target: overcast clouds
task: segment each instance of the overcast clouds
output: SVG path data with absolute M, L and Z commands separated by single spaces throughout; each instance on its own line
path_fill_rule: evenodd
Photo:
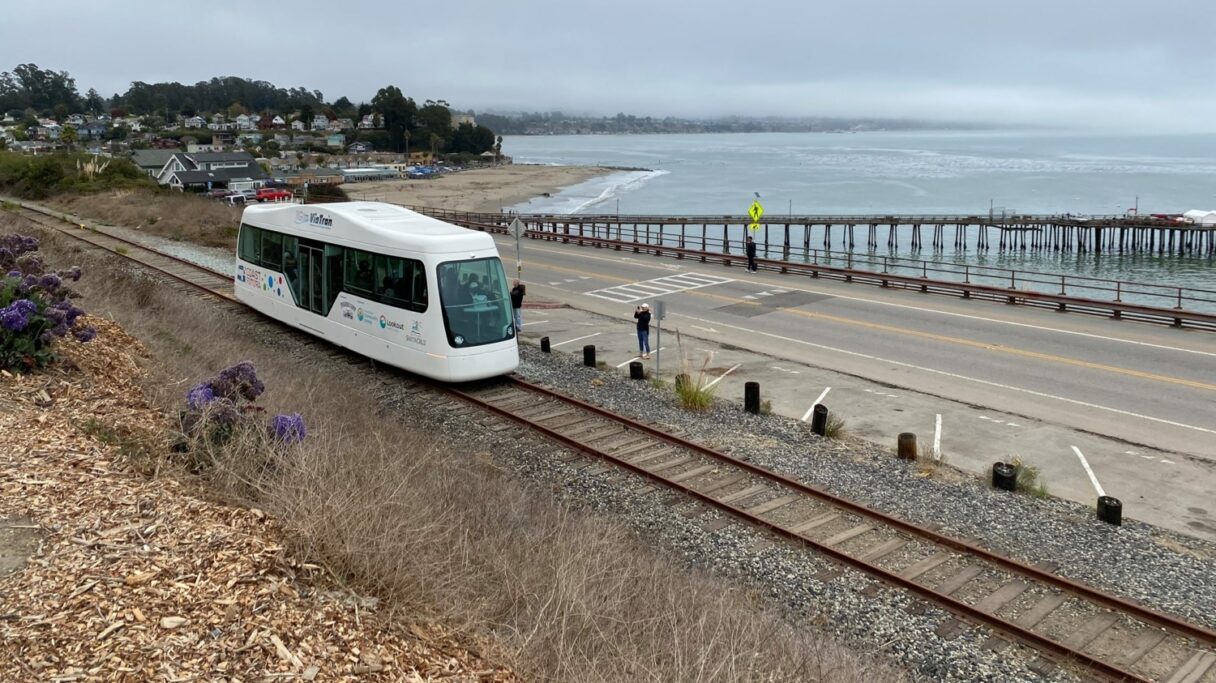
M 721 1 L 589 3 L 542 1 L 207 3 L 136 2 L 7 3 L 0 24 L 0 71 L 27 62 L 71 73 L 82 93 L 93 86 L 106 96 L 125 91 L 131 80 L 195 82 L 219 75 L 235 75 L 321 90 L 328 99 L 368 100 L 382 85 L 395 84 L 417 100 L 446 98 L 454 107 L 693 117 L 725 115 L 851 115 L 1129 128 L 1142 131 L 1216 131 L 1216 55 L 1211 36 L 1216 6 L 1211 0 L 1151 2 L 1136 0 L 1027 2 L 867 0 L 830 3 Z

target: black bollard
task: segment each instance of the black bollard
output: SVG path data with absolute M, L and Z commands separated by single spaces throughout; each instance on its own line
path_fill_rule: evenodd
M 635 380 L 641 380 L 645 378 L 644 364 L 640 361 L 632 361 L 629 364 L 630 379 Z
M 1122 508 L 1120 500 L 1109 496 L 1099 496 L 1097 506 L 1097 516 L 1099 520 L 1103 521 L 1116 526 L 1121 526 L 1121 510 Z
M 993 463 L 992 472 L 992 483 L 993 487 L 1001 490 L 1012 491 L 1016 490 L 1016 469 L 1011 464 L 1002 462 Z
M 596 367 L 596 349 L 594 345 L 585 345 L 583 348 L 584 365 L 590 367 Z
M 826 436 L 826 432 L 828 417 L 828 408 L 822 404 L 816 404 L 813 409 L 811 425 L 812 432 L 820 436 Z
M 897 443 L 897 455 L 900 459 L 917 460 L 917 449 L 916 434 L 906 432 L 898 434 Z
M 757 414 L 760 412 L 760 386 L 758 382 L 753 381 L 745 382 L 745 410 L 750 413 Z
M 547 336 L 541 338 L 540 343 L 540 348 L 543 353 L 551 353 L 550 338 Z

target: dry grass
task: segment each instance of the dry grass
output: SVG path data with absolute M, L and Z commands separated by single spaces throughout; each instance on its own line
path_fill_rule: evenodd
M 234 249 L 241 208 L 190 194 L 173 191 L 122 190 L 114 192 L 85 196 L 75 195 L 60 196 L 44 202 L 60 210 L 75 213 L 84 218 L 110 224 L 128 226 L 171 239 L 190 242 L 206 246 Z
M 680 569 L 640 544 L 627 529 L 609 519 L 581 514 L 551 501 L 549 492 L 522 487 L 459 444 L 438 442 L 424 415 L 385 417 L 361 375 L 297 347 L 282 328 L 234 327 L 231 314 L 205 302 L 182 298 L 105 259 L 76 253 L 52 258 L 84 263 L 84 305 L 93 313 L 109 315 L 142 340 L 162 364 L 155 390 L 166 409 L 178 409 L 187 386 L 238 360 L 252 359 L 269 389 L 260 402 L 270 411 L 304 410 L 311 436 L 296 449 L 265 451 L 263 438 L 235 439 L 217 456 L 208 481 L 219 494 L 239 497 L 277 515 L 291 532 L 296 552 L 328 567 L 341 580 L 382 597 L 405 618 L 433 617 L 460 627 L 486 645 L 484 654 L 511 666 L 527 678 L 552 681 L 838 681 L 843 683 L 902 680 L 904 676 L 872 658 L 846 650 L 809 626 L 790 627 L 770 606 L 735 583 Z M 66 251 L 58 236 L 44 243 L 47 252 Z

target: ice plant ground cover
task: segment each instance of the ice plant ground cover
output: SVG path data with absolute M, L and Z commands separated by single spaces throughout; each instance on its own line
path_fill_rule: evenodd
M 48 365 L 55 360 L 54 346 L 56 341 L 71 334 L 81 342 L 91 341 L 97 332 L 92 326 L 76 324 L 84 312 L 71 301 L 77 295 L 64 283 L 80 280 L 81 269 L 75 266 L 65 271 L 48 271 L 39 252 L 39 242 L 35 237 L 13 234 L 0 235 L 0 273 L 4 273 L 0 283 L 0 368 L 18 372 L 25 372 Z

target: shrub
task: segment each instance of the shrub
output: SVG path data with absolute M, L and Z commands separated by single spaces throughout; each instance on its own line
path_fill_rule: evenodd
M 689 362 L 683 346 L 680 332 L 676 330 L 677 345 L 680 349 L 681 361 L 681 370 L 675 380 L 675 390 L 680 404 L 687 409 L 697 411 L 706 410 L 711 406 L 716 386 L 710 386 L 706 371 L 713 357 L 712 352 L 706 355 L 695 376 L 689 371 Z
M 69 300 L 76 295 L 63 283 L 68 280 L 78 281 L 82 273 L 77 266 L 67 271 L 47 272 L 38 253 L 39 240 L 28 236 L 7 234 L 0 236 L 0 272 L 4 273 L 0 286 L 0 368 L 15 371 L 27 371 L 48 365 L 55 359 L 54 346 L 57 340 L 71 334 L 80 342 L 89 342 L 97 332 L 90 326 L 78 326 L 77 321 L 85 313 Z
M 182 429 L 188 443 L 192 470 L 198 472 L 215 463 L 222 449 L 230 450 L 234 440 L 253 457 L 269 462 L 269 454 L 277 447 L 298 444 L 308 435 L 302 416 L 298 413 L 274 416 L 268 425 L 263 426 L 261 414 L 265 411 L 254 403 L 265 392 L 265 385 L 257 376 L 256 369 L 250 361 L 243 361 L 223 370 L 214 377 L 191 387 L 185 394 L 186 410 L 181 413 Z
M 1019 456 L 1014 456 L 1011 463 L 1016 470 L 1016 480 L 1015 485 L 1016 491 L 1034 496 L 1041 499 L 1045 498 L 1049 495 L 1045 482 L 1039 481 L 1040 473 L 1038 467 L 1025 463 Z

